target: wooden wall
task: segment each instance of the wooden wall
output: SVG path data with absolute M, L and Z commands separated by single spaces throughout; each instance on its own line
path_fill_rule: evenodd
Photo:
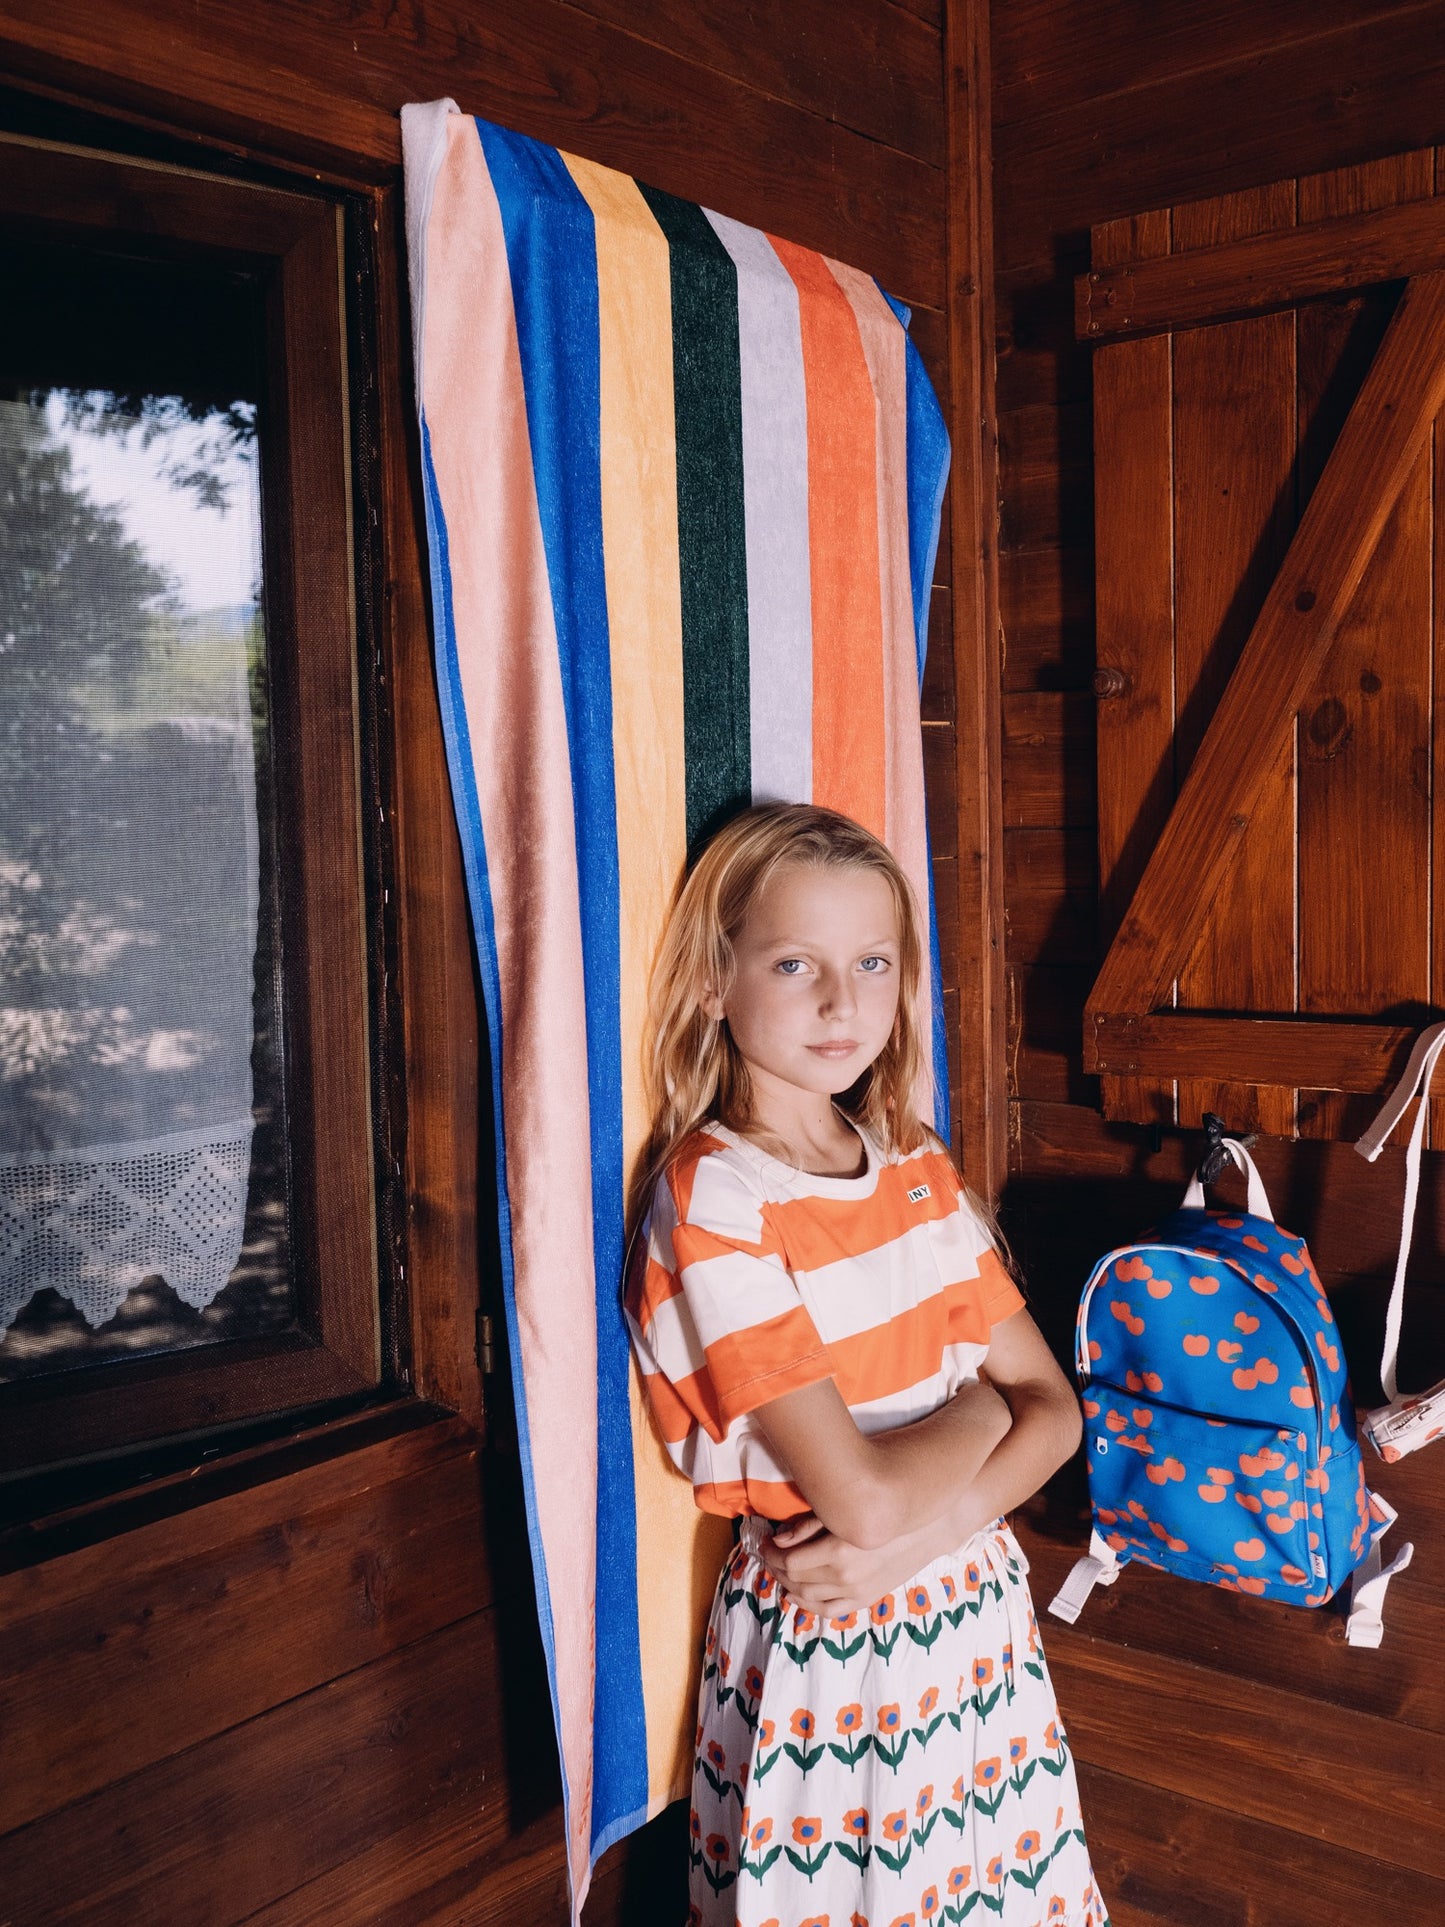
M 1165 9 L 1136 0 L 995 0 L 992 32 L 1001 512 L 1006 945 L 1009 992 L 1010 1168 L 1004 1218 L 1029 1271 L 1037 1311 L 1061 1346 L 1091 1260 L 1177 1202 L 1193 1142 L 1103 1123 L 1081 1064 L 1081 1006 L 1099 961 L 1095 834 L 1090 366 L 1073 339 L 1071 277 L 1088 266 L 1088 227 L 1104 220 L 1438 143 L 1445 135 L 1445 5 L 1337 0 L 1183 0 Z M 1384 1648 L 1376 1655 L 1346 1650 L 1337 1614 L 1306 1615 L 1140 1572 L 1093 1600 L 1077 1630 L 1046 1624 L 1050 1658 L 1079 1755 L 1096 1859 L 1117 1926 L 1445 1919 L 1440 1671 L 1445 1459 L 1437 1449 L 1368 1475 L 1403 1513 L 1396 1535 L 1416 1540 L 1416 1564 L 1392 1591 Z M 1345 1144 L 1266 1145 L 1261 1159 L 1281 1218 L 1306 1233 L 1335 1300 L 1364 1402 L 1379 1396 L 1375 1371 L 1403 1177 L 1398 1152 L 1368 1170 Z M 1445 1177 L 1433 1156 L 1417 1248 L 1425 1246 L 1406 1327 L 1407 1385 L 1445 1373 L 1439 1316 Z M 1082 1542 L 1082 1479 L 1062 1476 L 1025 1529 L 1039 1598 L 1046 1601 Z
M 0 1921 L 181 1922 L 185 1927 L 380 1922 L 416 1927 L 557 1922 L 564 1916 L 561 1833 L 551 1728 L 521 1523 L 516 1459 L 422 1405 L 321 1428 L 292 1446 L 154 1483 L 135 1499 L 96 1505 L 30 1535 L 0 1559 Z M 477 1005 L 429 661 L 399 259 L 399 105 L 449 94 L 470 109 L 857 264 L 914 308 L 914 337 L 946 398 L 945 125 L 940 0 L 487 0 L 483 6 L 384 0 L 5 0 L 0 10 L 0 87 L 192 144 L 198 165 L 224 153 L 371 195 L 381 250 L 386 708 L 393 724 L 394 839 L 401 888 L 400 999 L 407 1030 L 408 1254 L 420 1391 L 478 1421 L 482 1402 L 470 1344 L 478 1287 Z M 958 942 L 948 544 L 934 601 L 926 728 L 938 896 L 948 957 Z M 649 1923 L 681 1915 L 682 1837 L 661 1823 L 603 1867 L 588 1920 Z

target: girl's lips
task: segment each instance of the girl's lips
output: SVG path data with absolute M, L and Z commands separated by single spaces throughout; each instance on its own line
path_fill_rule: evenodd
M 826 1057 L 842 1057 L 853 1054 L 859 1046 L 855 1040 L 841 1040 L 841 1041 L 809 1046 L 810 1051 Z

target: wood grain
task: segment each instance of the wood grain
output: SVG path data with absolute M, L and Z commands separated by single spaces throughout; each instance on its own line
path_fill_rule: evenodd
M 1313 300 L 1445 267 L 1445 206 L 1419 199 L 1383 212 L 1344 214 L 1332 219 L 1315 216 L 1281 240 L 1258 235 L 1213 245 L 1199 243 L 1162 261 L 1139 259 L 1092 271 L 1076 281 L 1076 331 L 1080 339 L 1099 340 L 1197 328 L 1212 323 L 1293 308 Z M 1429 149 L 1418 155 L 1373 164 L 1375 168 L 1429 164 Z
M 157 0 L 141 17 L 127 0 L 94 0 L 80 13 L 17 0 L 0 19 L 0 60 L 14 75 L 106 98 L 171 126 L 368 185 L 393 180 L 399 158 L 398 110 L 403 102 L 452 94 L 469 110 L 842 258 L 877 275 L 898 298 L 944 306 L 941 170 L 935 165 L 682 56 L 647 35 L 649 13 L 629 32 L 558 0 L 502 0 L 478 14 L 420 0 L 401 12 L 373 0 L 328 0 L 303 8 L 229 0 Z
M 1002 700 L 1004 822 L 1006 827 L 1060 827 L 1087 824 L 1095 813 L 1095 770 L 1086 735 L 1094 706 L 1091 697 L 1082 692 L 1025 691 L 1005 693 Z
M 489 1603 L 492 1590 L 482 1532 L 482 1494 L 476 1447 L 454 1423 L 414 1432 L 0 1579 L 0 1634 L 7 1660 L 0 1678 L 0 1726 L 25 1770 L 0 1776 L 0 1832 L 29 1822 L 428 1633 Z M 239 1662 L 254 1650 L 267 1652 L 264 1667 Z
M 1298 780 L 1298 993 L 1301 1012 L 1373 1015 L 1427 1005 L 1430 993 L 1432 610 L 1432 450 L 1426 448 L 1411 473 L 1300 716 Z M 1377 298 L 1303 307 L 1297 317 L 1301 500 L 1305 499 L 1389 319 L 1390 301 Z M 1433 156 L 1424 153 L 1299 183 L 1301 220 L 1372 210 L 1433 192 Z M 1300 1135 L 1343 1136 L 1358 1109 L 1337 1093 L 1300 1089 Z
M 998 439 L 994 370 L 994 267 L 990 100 L 989 7 L 986 0 L 946 0 L 945 114 L 949 130 L 947 232 L 949 303 L 949 416 L 954 447 L 949 496 L 955 637 L 966 639 L 954 650 L 956 738 L 953 742 L 959 915 L 956 983 L 959 990 L 961 1076 L 957 1095 L 963 1175 L 986 1198 L 997 1193 L 1007 1172 L 1006 995 L 1004 976 L 1000 690 L 1002 657 L 999 614 Z
M 1091 1007 L 1101 1011 L 1144 1011 L 1159 1001 L 1193 942 L 1278 763 L 1278 741 L 1314 678 L 1445 393 L 1445 277 L 1427 277 L 1411 283 L 1273 585 L 1100 976 Z
M 230 1927 L 325 1871 L 371 1850 L 379 1834 L 400 1831 L 450 1799 L 470 1801 L 486 1843 L 499 1846 L 534 1799 L 542 1811 L 555 1802 L 555 1770 L 546 1772 L 547 1746 L 537 1749 L 538 1767 L 529 1774 L 515 1754 L 511 1775 L 497 1774 L 511 1705 L 551 1733 L 537 1665 L 504 1664 L 495 1609 L 473 1616 L 189 1750 L 0 1840 L 0 1892 L 16 1921 L 86 1921 L 99 1927 L 145 1920 L 186 1922 L 188 1927 Z
M 1060 830 L 1011 830 L 1005 836 L 1007 953 L 1010 963 L 1091 964 L 1098 955 L 1096 859 L 1093 831 L 1085 827 Z
M 1000 558 L 1001 614 L 1004 638 L 1004 686 L 1006 690 L 1050 689 L 1073 690 L 1089 688 L 1094 664 L 1094 623 L 1093 558 L 1089 548 L 1055 549 L 1003 553 Z M 1005 487 L 1012 482 L 1011 470 L 1005 469 Z
M 1276 1829 L 1209 1802 L 1185 1798 L 1087 1763 L 1080 1771 L 1081 1793 L 1097 1875 L 1115 1927 L 1278 1927 L 1304 1919 L 1344 1927 L 1354 1921 L 1434 1922 L 1445 1914 L 1445 1885 L 1363 1852 L 1313 1840 L 1303 1852 Z

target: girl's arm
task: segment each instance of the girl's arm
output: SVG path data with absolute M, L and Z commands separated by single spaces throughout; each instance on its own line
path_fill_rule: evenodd
M 864 1605 L 896 1587 L 931 1560 L 959 1547 L 974 1533 L 1031 1496 L 1077 1447 L 1082 1425 L 1076 1396 L 1026 1311 L 1019 1311 L 994 1328 L 985 1369 L 1006 1403 L 1013 1423 L 974 1476 L 952 1492 L 944 1509 L 925 1524 L 905 1528 L 880 1545 L 863 1546 L 835 1528 L 820 1529 L 819 1520 L 803 1519 L 782 1528 L 765 1549 L 765 1560 L 784 1588 L 804 1605 L 833 1615 Z M 953 1403 L 973 1388 L 963 1387 Z
M 874 1436 L 860 1431 L 833 1380 L 827 1379 L 784 1395 L 758 1408 L 753 1417 L 774 1453 L 827 1529 L 858 1548 L 874 1548 L 940 1519 L 978 1475 L 1011 1425 L 1010 1410 L 999 1393 L 983 1382 L 964 1385 L 950 1402 L 920 1421 Z

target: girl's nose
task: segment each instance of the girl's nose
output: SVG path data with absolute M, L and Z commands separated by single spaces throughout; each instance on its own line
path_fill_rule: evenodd
M 836 1017 L 851 1016 L 856 1008 L 856 1000 L 850 979 L 846 974 L 826 973 L 821 982 L 820 1008 L 825 1014 Z

